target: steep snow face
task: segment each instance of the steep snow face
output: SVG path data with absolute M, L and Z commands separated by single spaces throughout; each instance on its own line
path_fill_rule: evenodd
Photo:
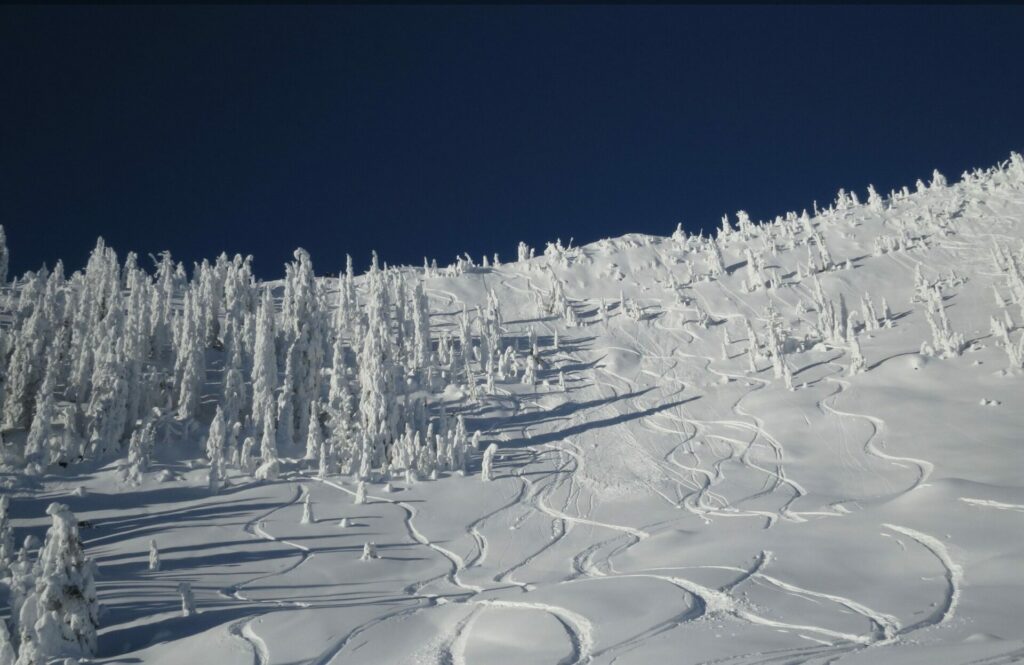
M 727 223 L 716 239 L 630 235 L 569 249 L 558 243 L 536 258 L 484 268 L 464 260 L 444 270 L 402 270 L 421 282 L 434 341 L 431 359 L 422 338 L 414 343 L 418 366 L 446 372 L 447 389 L 434 393 L 428 406 L 467 433 L 480 430 L 463 472 L 435 471 L 435 479 L 396 469 L 387 476 L 310 460 L 305 437 L 270 454 L 276 473 L 256 482 L 237 458 L 220 471 L 223 489 L 211 495 L 203 449 L 206 426 L 173 425 L 171 439 L 127 485 L 115 466 L 90 463 L 50 471 L 12 493 L 10 512 L 18 541 L 42 524 L 39 507 L 57 495 L 79 516 L 86 551 L 98 563 L 97 590 L 106 609 L 99 634 L 99 662 L 340 663 L 517 663 L 1010 662 L 1023 657 L 1024 530 L 1024 369 L 1024 165 L 1019 159 L 947 187 L 942 178 L 883 200 L 873 193 L 864 206 L 842 191 L 835 206 L 812 217 L 790 215 L 771 224 Z M 447 338 L 483 343 L 477 324 L 461 329 L 477 309 L 498 308 L 501 341 L 492 370 L 471 358 L 467 377 L 442 357 Z M 187 402 L 211 422 L 229 352 L 207 351 L 207 382 Z M 319 281 L 334 302 L 365 298 L 366 282 Z M 272 357 L 255 393 L 274 410 Z M 181 582 L 190 582 L 197 612 L 182 616 Z M 332 382 L 332 401 L 359 392 Z M 149 566 L 152 538 L 159 540 L 159 566 Z M 408 441 L 392 457 L 419 454 Z

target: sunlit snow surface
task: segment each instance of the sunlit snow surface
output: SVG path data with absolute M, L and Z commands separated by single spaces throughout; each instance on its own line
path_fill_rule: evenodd
M 123 487 L 114 467 L 71 467 L 14 494 L 15 527 L 44 529 L 44 506 L 59 499 L 93 527 L 81 529 L 88 553 L 97 560 L 103 613 L 98 662 L 228 664 L 469 663 L 1007 663 L 1024 657 L 1024 381 L 989 331 L 990 316 L 1002 317 L 992 286 L 1010 298 L 1006 281 L 992 259 L 993 242 L 1019 253 L 1024 235 L 1024 183 L 993 186 L 958 185 L 914 195 L 882 213 L 861 206 L 815 219 L 839 268 L 818 275 L 826 293 L 856 310 L 864 293 L 892 308 L 894 326 L 858 335 L 869 370 L 849 377 L 847 348 L 820 345 L 787 355 L 796 390 L 788 391 L 765 360 L 749 372 L 743 316 L 760 332 L 769 301 L 798 340 L 812 331 L 811 285 L 795 273 L 808 254 L 802 243 L 766 256 L 783 283 L 776 289 L 745 292 L 744 238 L 722 243 L 728 277 L 689 283 L 706 271 L 705 256 L 670 238 L 632 235 L 583 247 L 563 261 L 546 257 L 427 280 L 434 331 L 454 330 L 456 313 L 483 303 L 490 288 L 500 299 L 506 339 L 525 351 L 531 326 L 540 338 L 548 388 L 505 381 L 478 402 L 450 392 L 450 409 L 466 414 L 468 429 L 500 444 L 493 483 L 482 483 L 478 471 L 413 484 L 372 485 L 368 503 L 354 506 L 352 477 L 320 479 L 296 458 L 277 482 L 260 483 L 231 470 L 231 485 L 215 497 L 208 493 L 200 433 L 163 457 L 141 487 Z M 943 289 L 950 323 L 969 343 L 960 358 L 922 360 L 917 351 L 930 336 L 920 303 L 911 303 L 916 265 L 930 282 L 957 274 Z M 583 324 L 569 328 L 561 318 L 539 317 L 533 290 L 551 288 L 550 267 L 563 282 Z M 874 256 L 875 237 L 896 234 L 897 219 L 907 223 L 917 247 Z M 177 584 L 191 581 L 200 613 L 181 618 Z M 621 294 L 644 309 L 640 322 L 627 317 L 618 305 Z M 162 569 L 147 571 L 149 539 L 159 541 Z M 316 522 L 300 524 L 303 496 L 310 494 Z M 359 560 L 366 541 L 376 542 L 380 559 Z M 948 236 L 923 222 L 930 214 L 948 225 Z M 211 395 L 223 360 L 211 354 Z M 712 324 L 700 327 L 694 302 L 710 313 Z M 607 323 L 597 313 L 602 297 L 611 306 Z M 1024 322 L 1020 306 L 1008 305 L 1015 324 Z M 564 371 L 567 391 L 558 390 L 558 371 Z

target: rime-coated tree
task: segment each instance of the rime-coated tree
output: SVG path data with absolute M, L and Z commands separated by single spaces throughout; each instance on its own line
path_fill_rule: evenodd
M 963 333 L 954 333 L 945 310 L 940 289 L 936 285 L 925 289 L 926 300 L 925 305 L 925 313 L 932 335 L 933 348 L 945 358 L 950 358 L 959 356 L 965 344 Z
M 832 268 L 834 264 L 833 259 L 823 235 L 821 234 L 819 230 L 815 230 L 814 237 L 815 245 L 819 254 L 821 264 L 820 269 L 825 270 Z
M 9 428 L 27 428 L 30 424 L 34 410 L 35 398 L 43 378 L 48 325 L 43 308 L 37 306 L 14 335 L 14 347 L 6 368 L 5 396 L 3 408 L 3 421 Z
M 883 297 L 882 302 L 882 313 L 883 325 L 887 328 L 891 328 L 893 325 L 893 315 L 888 304 L 887 300 Z
M 244 258 L 239 255 L 235 255 L 227 271 L 224 288 L 225 300 L 225 326 L 230 328 L 237 341 L 240 337 L 248 357 L 252 354 L 252 340 L 244 332 L 246 328 L 246 323 L 252 320 L 251 314 L 255 313 L 258 302 L 252 270 L 252 257 L 248 256 Z
M 497 444 L 491 443 L 484 452 L 482 460 L 481 473 L 481 478 L 484 482 L 493 480 L 493 463 L 495 455 L 498 449 Z
M 359 408 L 364 435 L 368 438 L 369 459 L 364 455 L 363 464 L 375 469 L 382 460 L 384 447 L 390 438 L 388 412 L 393 402 L 392 378 L 387 347 L 387 332 L 384 321 L 380 319 L 371 320 L 371 325 L 364 339 L 363 347 L 359 357 L 360 399 Z
M 849 313 L 844 294 L 840 292 L 838 300 L 839 304 L 836 314 L 836 323 L 837 329 L 835 335 L 836 339 L 840 342 L 848 336 L 848 329 Z
M 869 294 L 865 294 L 862 298 L 861 303 L 861 316 L 864 321 L 866 330 L 870 332 L 878 329 L 878 317 L 872 301 Z
M 929 283 L 923 276 L 921 269 L 921 264 L 915 264 L 914 279 L 914 293 L 911 299 L 912 302 L 927 302 L 928 298 L 928 293 L 931 285 Z
M 32 312 L 38 309 L 45 283 L 48 277 L 48 271 L 45 264 L 37 271 L 29 271 L 19 280 L 15 280 L 15 285 L 7 301 L 13 316 L 12 327 L 16 328 L 27 319 Z
M 116 452 L 120 450 L 127 417 L 128 391 L 118 347 L 115 341 L 122 329 L 121 322 L 122 318 L 113 313 L 117 310 L 112 310 L 108 319 L 114 319 L 108 328 L 111 332 L 103 340 L 97 353 L 91 380 L 91 395 L 85 412 L 89 422 L 89 444 L 92 451 L 101 454 L 110 451 Z
M 463 304 L 463 309 L 458 321 L 459 343 L 460 355 L 467 372 L 472 351 L 472 344 L 471 321 L 465 304 Z
M 245 438 L 239 451 L 238 458 L 238 466 L 244 473 L 253 473 L 255 461 L 253 455 L 253 451 L 256 445 L 254 438 L 250 436 Z
M 336 471 L 336 464 L 333 445 L 326 441 L 322 441 L 320 445 L 320 450 L 318 455 L 319 461 L 317 476 L 320 480 L 324 480 Z
M 353 326 L 357 305 L 355 285 L 355 278 L 352 260 L 350 255 L 346 255 L 346 269 L 344 274 L 340 276 L 338 285 L 339 289 L 337 308 L 335 319 L 335 329 L 336 335 L 340 331 L 341 335 L 353 333 Z
M 10 574 L 8 583 L 12 634 L 17 644 L 23 633 L 21 626 L 27 626 L 29 636 L 37 618 L 38 603 L 34 602 L 35 582 L 34 566 L 29 556 L 29 551 L 37 547 L 39 543 L 35 536 L 28 535 L 8 568 Z M 26 602 L 31 598 L 33 602 Z
M 229 365 L 225 373 L 223 397 L 223 412 L 226 429 L 225 449 L 227 457 L 233 457 L 237 451 L 238 441 L 235 425 L 239 424 L 246 405 L 247 398 L 246 387 L 242 371 L 241 339 L 237 339 L 229 343 L 231 347 Z
M 94 372 L 95 350 L 102 342 L 104 338 L 113 332 L 116 339 L 120 339 L 123 330 L 114 330 L 113 321 L 121 312 L 122 308 L 113 305 L 120 304 L 119 279 L 119 268 L 115 253 L 105 246 L 104 240 L 100 238 L 88 261 L 85 271 L 75 283 L 80 295 L 72 322 L 71 363 L 69 382 L 69 393 L 81 404 L 86 404 L 90 396 L 91 382 Z
M 145 272 L 134 267 L 135 254 L 129 254 L 125 267 L 127 291 L 123 349 L 124 359 L 124 374 L 127 387 L 128 400 L 125 417 L 125 430 L 122 434 L 122 438 L 129 438 L 140 416 L 149 407 L 150 389 L 145 384 L 143 369 L 150 357 L 151 345 L 149 333 L 150 306 L 152 299 L 150 291 L 153 287 L 148 276 Z
M 320 370 L 324 363 L 324 343 L 325 336 L 322 317 L 319 309 L 313 309 L 308 321 L 299 325 L 299 332 L 293 344 L 294 358 L 291 352 L 288 357 L 294 364 L 294 374 L 290 387 L 292 391 L 291 400 L 294 414 L 293 439 L 302 442 L 307 437 L 310 423 L 310 403 L 321 395 L 322 387 L 322 376 Z
M 152 417 L 147 417 L 140 427 L 133 431 L 130 438 L 126 474 L 126 480 L 136 484 L 141 483 L 143 474 L 148 470 L 155 443 L 155 425 Z
M 420 369 L 425 368 L 431 362 L 431 336 L 429 304 L 421 281 L 416 281 L 412 295 L 413 313 L 414 335 L 414 347 L 413 366 Z
M 999 346 L 1002 346 L 1007 354 L 1010 366 L 1018 368 L 1024 365 L 1024 354 L 1020 353 L 1024 350 L 1024 342 L 1019 341 L 1016 345 L 1012 342 L 1009 331 L 1009 327 L 1006 322 L 995 317 L 990 317 L 990 330 L 993 336 L 997 338 Z M 1024 334 L 1019 339 L 1024 341 Z
M 56 405 L 52 387 L 48 387 L 44 380 L 44 386 L 41 390 L 41 397 L 38 403 L 26 441 L 25 448 L 25 459 L 29 464 L 36 465 L 44 470 L 51 460 L 50 442 L 52 437 L 53 423 L 56 416 Z
M 746 283 L 748 291 L 754 291 L 762 287 L 765 281 L 760 272 L 758 259 L 754 255 L 749 245 L 744 251 L 747 264 L 747 276 Z
M 298 410 L 304 408 L 308 410 L 308 397 L 305 393 L 305 387 L 301 378 L 303 374 L 307 373 L 305 352 L 303 348 L 308 341 L 302 335 L 296 337 L 287 350 L 285 362 L 285 371 L 277 403 L 278 407 L 278 415 L 277 430 L 279 448 L 286 449 L 290 448 L 294 442 L 300 441 L 298 424 L 299 418 Z
M 94 582 L 95 566 L 91 559 L 86 557 L 78 533 L 78 520 L 64 504 L 52 503 L 46 510 L 52 521 L 34 568 L 35 590 L 22 607 L 20 624 L 22 648 L 27 640 L 43 658 L 91 656 L 96 653 L 99 606 Z M 37 619 L 31 626 L 27 625 L 26 614 Z M 25 607 L 34 604 L 34 610 L 27 613 Z
M 61 348 L 58 343 L 50 346 L 46 353 L 47 359 L 42 384 L 36 397 L 36 409 L 25 445 L 25 460 L 32 465 L 40 465 L 43 469 L 59 457 L 58 446 L 53 441 L 53 427 L 57 414 L 56 394 L 58 377 L 61 367 Z
M 750 239 L 754 231 L 754 226 L 747 212 L 741 210 L 737 212 L 737 229 L 744 239 Z
M 725 267 L 723 258 L 717 241 L 713 238 L 709 238 L 706 243 L 706 255 L 710 277 L 721 277 L 725 272 Z
M 352 397 L 347 376 L 346 350 L 344 340 L 343 326 L 339 316 L 336 320 L 334 333 L 335 337 L 333 344 L 331 366 L 331 376 L 328 395 L 328 408 L 331 412 L 338 411 L 344 411 L 346 417 L 351 414 L 352 404 Z
M 791 391 L 795 390 L 793 382 L 793 377 L 792 372 L 785 360 L 783 358 L 782 365 L 782 374 L 784 382 L 786 388 Z
M 0 495 L 0 578 L 6 577 L 10 571 L 10 567 L 15 559 L 15 543 L 13 533 L 13 529 L 8 514 L 10 503 L 10 497 L 6 495 Z
M 273 421 L 276 415 L 276 401 L 273 393 L 277 385 L 277 368 L 273 316 L 273 303 L 268 289 L 264 289 L 257 314 L 252 379 L 253 398 L 252 403 L 252 420 L 255 431 L 259 434 L 269 426 L 274 427 Z
M 759 355 L 756 342 L 748 343 L 747 353 L 748 363 L 748 371 L 751 373 L 757 373 L 759 370 L 757 364 L 757 362 Z
M 526 367 L 521 382 L 525 385 L 535 385 L 537 381 L 537 377 L 536 373 L 537 369 L 537 363 L 536 356 L 529 354 L 526 359 Z
M 868 207 L 875 212 L 883 212 L 883 200 L 882 198 L 870 183 L 868 186 Z
M 721 221 L 721 225 L 718 231 L 718 239 L 728 238 L 732 235 L 734 231 L 729 221 L 728 214 L 724 214 Z
M 520 262 L 525 262 L 531 260 L 534 256 L 535 249 L 529 246 L 524 242 L 519 242 L 517 249 L 517 260 Z
M 195 287 L 186 292 L 180 342 L 178 346 L 178 367 L 176 373 L 179 379 L 178 402 L 178 417 L 184 420 L 196 418 L 205 370 L 205 342 L 203 334 L 203 318 L 200 300 L 201 295 Z
M 327 412 L 329 416 L 329 439 L 333 456 L 336 457 L 335 463 L 340 463 L 343 469 L 350 469 L 356 464 L 359 453 L 355 446 L 357 439 L 352 418 L 352 398 L 345 387 L 340 396 L 333 391 L 333 386 L 338 385 L 344 387 L 344 378 L 337 384 L 332 376 L 332 393 L 329 397 Z
M 271 406 L 271 413 L 264 424 L 262 436 L 260 444 L 261 448 L 260 453 L 261 464 L 256 471 L 257 478 L 271 480 L 276 479 L 279 470 L 279 466 L 275 420 L 274 408 Z
M 314 516 L 310 493 L 306 492 L 304 496 L 303 505 L 303 512 L 300 520 L 302 524 L 312 524 L 316 521 Z
M 323 441 L 323 432 L 320 420 L 321 407 L 319 401 L 313 400 L 310 404 L 309 408 L 310 412 L 308 434 L 306 441 L 305 460 L 316 460 L 320 454 Z
M 221 319 L 228 262 L 227 254 L 221 253 L 212 266 L 206 259 L 201 265 L 199 276 L 199 291 L 202 304 L 202 329 L 204 341 L 204 347 L 220 347 L 222 343 Z
M 48 325 L 47 330 L 48 345 L 52 346 L 57 341 L 57 337 L 61 330 L 69 323 L 67 315 L 67 284 L 64 274 L 63 262 L 58 260 L 53 270 L 46 280 L 38 307 L 42 308 Z
M 171 302 L 175 290 L 174 277 L 174 265 L 169 252 L 162 252 L 159 260 L 153 259 L 156 264 L 155 287 L 150 293 L 151 302 L 149 308 L 150 318 L 151 354 L 154 359 L 161 361 L 167 361 L 172 355 L 170 322 Z
M 206 452 L 207 458 L 212 467 L 214 464 L 221 465 L 222 461 L 226 438 L 226 427 L 224 414 L 219 404 L 216 408 L 215 414 L 211 422 L 206 440 Z
M 160 571 L 160 557 L 158 547 L 155 539 L 151 539 L 149 543 L 148 566 L 148 570 L 153 571 Z
M 182 609 L 181 612 L 183 617 L 189 617 L 196 614 L 195 599 L 190 583 L 186 581 L 181 581 L 178 586 L 178 591 L 180 596 Z
M 208 488 L 211 494 L 216 494 L 220 491 L 224 484 L 224 477 L 222 467 L 223 465 L 222 458 L 218 458 L 210 462 L 208 474 Z
M 282 302 L 282 330 L 285 340 L 289 343 L 299 336 L 301 325 L 311 320 L 318 305 L 316 297 L 316 284 L 311 259 L 306 249 L 298 248 L 293 253 L 295 261 L 286 265 L 286 276 L 284 282 L 284 296 Z
M 7 623 L 4 619 L 0 619 L 0 665 L 16 665 L 17 654 L 14 649 L 8 629 Z
M 325 309 L 319 287 L 308 252 L 300 248 L 294 254 L 296 261 L 285 268 L 288 273 L 285 282 L 285 297 L 283 307 L 283 326 L 285 330 L 285 341 L 293 344 L 295 356 L 294 372 L 291 384 L 284 387 L 291 391 L 294 422 L 292 436 L 294 440 L 303 441 L 308 434 L 309 420 L 309 401 L 320 396 L 322 384 L 320 369 L 323 365 L 326 342 L 326 325 L 323 313 Z
M 851 363 L 849 369 L 849 375 L 853 375 L 865 372 L 867 368 L 866 362 L 861 350 L 859 342 L 852 334 L 849 339 L 850 353 Z

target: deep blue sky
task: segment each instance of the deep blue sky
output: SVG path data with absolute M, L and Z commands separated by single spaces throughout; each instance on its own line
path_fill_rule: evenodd
M 62 257 L 71 269 L 80 267 L 99 234 L 122 253 L 167 250 L 188 262 L 224 251 L 254 254 L 258 275 L 276 277 L 296 245 L 310 249 L 319 273 L 336 272 L 349 252 L 363 269 L 373 247 L 389 262 L 421 264 L 424 254 L 445 264 L 461 251 L 513 258 L 519 239 L 539 247 L 557 237 L 585 242 L 635 231 L 667 235 L 679 220 L 689 229 L 714 228 L 722 213 L 745 209 L 757 220 L 832 199 L 838 187 L 885 190 L 927 177 L 936 166 L 953 180 L 966 168 L 991 165 L 1024 146 L 1024 7 L 691 7 L 687 6 L 363 7 L 354 6 L 107 8 L 4 8 L 0 10 L 0 212 L 16 273 Z

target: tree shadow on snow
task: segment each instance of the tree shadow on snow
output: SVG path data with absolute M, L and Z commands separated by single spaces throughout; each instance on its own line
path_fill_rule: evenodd
M 654 406 L 644 410 L 621 414 L 608 418 L 585 422 L 559 430 L 536 435 L 513 442 L 510 442 L 502 447 L 513 448 L 547 444 L 591 431 L 611 427 L 635 420 L 640 419 L 698 400 L 699 396 L 687 398 Z M 635 396 L 639 393 L 631 393 L 620 397 L 619 399 Z

